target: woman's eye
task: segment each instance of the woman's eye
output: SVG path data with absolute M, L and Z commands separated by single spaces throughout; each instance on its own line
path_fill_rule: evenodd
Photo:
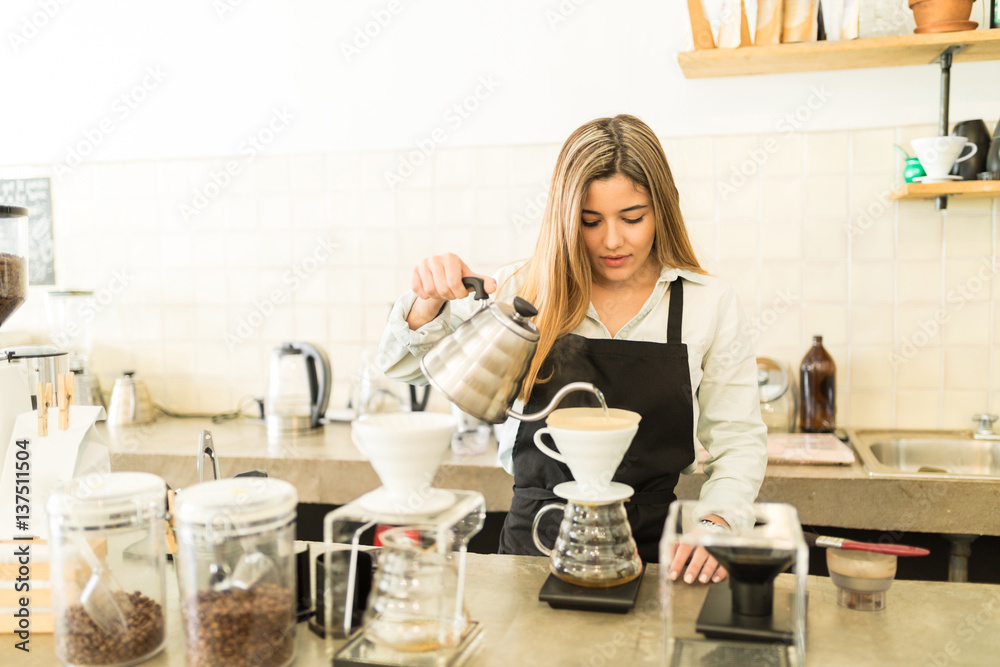
M 623 218 L 623 221 L 629 224 L 636 224 L 642 221 L 644 216 L 640 216 L 639 218 L 633 219 Z
M 597 225 L 600 221 L 598 220 L 588 221 L 590 220 L 583 219 L 581 224 L 585 227 L 593 227 Z

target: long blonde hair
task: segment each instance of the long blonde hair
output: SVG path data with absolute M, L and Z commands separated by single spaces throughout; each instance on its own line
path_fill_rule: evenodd
M 553 174 L 537 243 L 532 257 L 522 269 L 527 274 L 519 295 L 536 305 L 539 312 L 535 319 L 540 332 L 538 347 L 522 386 L 519 398 L 526 402 L 535 384 L 548 381 L 539 377 L 541 367 L 557 339 L 575 329 L 586 316 L 591 298 L 592 272 L 589 257 L 581 236 L 582 207 L 591 182 L 621 174 L 646 190 L 651 199 L 656 223 L 653 250 L 661 266 L 689 269 L 698 273 L 705 273 L 697 261 L 680 210 L 678 193 L 662 147 L 651 128 L 634 116 L 619 115 L 612 118 L 600 118 L 587 123 L 572 133 L 561 149 Z

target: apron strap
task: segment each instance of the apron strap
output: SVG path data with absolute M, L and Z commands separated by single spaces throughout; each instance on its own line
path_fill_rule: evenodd
M 562 500 L 550 490 L 539 487 L 519 487 L 515 485 L 513 488 L 513 495 L 526 500 L 541 501 L 555 501 Z
M 681 332 L 682 326 L 683 298 L 683 279 L 679 277 L 673 281 L 670 287 L 669 307 L 668 312 L 667 343 L 677 344 L 682 342 Z

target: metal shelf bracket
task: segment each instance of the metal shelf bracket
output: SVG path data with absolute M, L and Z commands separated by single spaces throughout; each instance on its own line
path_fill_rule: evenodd
M 947 136 L 949 132 L 950 77 L 952 64 L 954 55 L 966 48 L 968 44 L 949 45 L 933 62 L 939 62 L 941 71 L 939 113 L 939 136 Z M 936 210 L 943 210 L 947 208 L 948 196 L 940 196 L 935 198 Z

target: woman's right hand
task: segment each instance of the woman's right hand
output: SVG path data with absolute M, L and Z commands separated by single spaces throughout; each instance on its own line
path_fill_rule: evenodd
M 493 293 L 497 287 L 494 279 L 474 272 L 454 253 L 424 258 L 415 266 L 412 276 L 412 289 L 418 297 L 411 310 L 406 322 L 412 331 L 435 319 L 445 301 L 467 297 L 470 291 L 462 282 L 462 278 L 474 276 L 483 278 L 486 292 Z

